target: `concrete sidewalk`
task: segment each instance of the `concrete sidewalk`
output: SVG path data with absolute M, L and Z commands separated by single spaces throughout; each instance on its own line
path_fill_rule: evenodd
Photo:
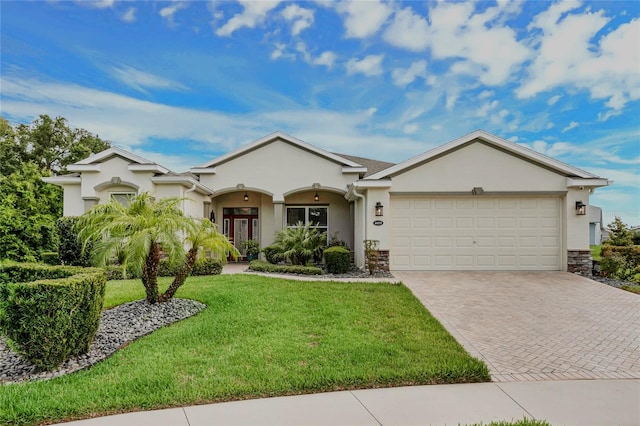
M 231 402 L 125 414 L 67 423 L 71 425 L 89 426 L 162 425 L 192 426 L 207 425 L 461 425 L 504 420 L 519 420 L 525 417 L 545 420 L 554 425 L 573 425 L 580 426 L 597 425 L 640 426 L 640 380 L 577 380 L 564 381 L 462 384 L 406 387 L 347 391 Z

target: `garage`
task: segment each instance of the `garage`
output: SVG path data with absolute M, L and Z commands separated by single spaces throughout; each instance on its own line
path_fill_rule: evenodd
M 390 267 L 394 270 L 561 270 L 562 227 L 561 216 L 561 198 L 557 196 L 415 196 L 391 195 L 391 232 Z

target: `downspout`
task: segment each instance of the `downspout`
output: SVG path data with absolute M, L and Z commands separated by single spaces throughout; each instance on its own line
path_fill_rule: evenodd
M 183 206 L 182 204 L 183 213 L 187 214 L 186 213 L 185 208 L 186 195 L 187 193 L 195 191 L 197 185 L 198 184 L 194 183 L 191 188 L 185 191 L 183 195 L 184 195 L 182 202 Z
M 366 228 L 367 214 L 366 201 L 366 197 L 358 192 L 356 187 L 354 183 L 353 187 L 353 193 L 357 198 L 361 199 L 363 204 L 362 208 L 363 210 L 364 218 L 362 222 L 362 236 L 363 240 L 361 243 L 363 244 L 363 241 L 367 239 L 366 238 Z M 364 269 L 364 265 L 363 263 L 363 267 Z M 355 240 L 354 243 L 355 245 Z

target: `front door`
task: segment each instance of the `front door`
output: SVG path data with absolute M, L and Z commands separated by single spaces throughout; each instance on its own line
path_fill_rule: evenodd
M 245 242 L 251 239 L 259 240 L 259 231 L 258 208 L 246 208 L 223 208 L 223 233 L 240 253 L 241 257 L 237 260 L 246 260 L 246 249 Z M 229 260 L 233 260 L 231 257 Z

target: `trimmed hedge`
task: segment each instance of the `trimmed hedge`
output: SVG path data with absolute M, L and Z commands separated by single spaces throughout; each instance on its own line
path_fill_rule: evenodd
M 281 252 L 279 248 L 274 246 L 263 247 L 262 252 L 264 253 L 266 261 L 272 264 L 276 264 L 284 260 L 284 257 Z
M 333 246 L 324 250 L 323 255 L 325 264 L 328 272 L 335 274 L 340 274 L 348 272 L 351 266 L 351 256 L 349 250 L 341 246 Z
M 223 262 L 216 259 L 205 259 L 207 260 L 197 262 L 193 268 L 190 275 L 193 276 L 214 275 L 218 275 L 222 272 L 223 266 Z M 122 266 L 114 265 L 109 265 L 104 268 L 108 280 L 136 279 L 140 278 L 139 273 L 136 273 L 130 269 L 127 270 L 125 277 Z M 176 276 L 181 266 L 180 264 L 172 265 L 165 259 L 160 261 L 158 269 L 158 276 L 163 277 L 167 276 L 171 277 Z
M 40 253 L 40 258 L 43 263 L 50 265 L 58 265 L 60 264 L 60 260 L 58 252 L 47 251 Z
M 601 272 L 604 276 L 636 283 L 640 283 L 640 246 L 617 246 L 603 245 L 601 252 L 601 260 L 600 264 Z
M 307 275 L 321 275 L 323 272 L 321 268 L 315 267 L 295 265 L 276 265 L 263 261 L 255 260 L 249 263 L 249 269 L 253 271 L 273 273 L 283 273 Z
M 38 370 L 51 370 L 70 358 L 87 352 L 98 329 L 104 297 L 106 278 L 103 269 L 62 266 L 51 266 L 36 264 L 22 264 L 13 263 L 0 265 L 0 330 L 9 340 L 12 347 L 22 356 L 34 364 Z
M 91 263 L 90 255 L 92 247 L 90 243 L 83 254 L 82 249 L 82 245 L 74 228 L 79 218 L 77 217 L 61 217 L 56 222 L 56 226 L 59 239 L 58 253 L 60 262 L 65 265 L 90 267 Z

